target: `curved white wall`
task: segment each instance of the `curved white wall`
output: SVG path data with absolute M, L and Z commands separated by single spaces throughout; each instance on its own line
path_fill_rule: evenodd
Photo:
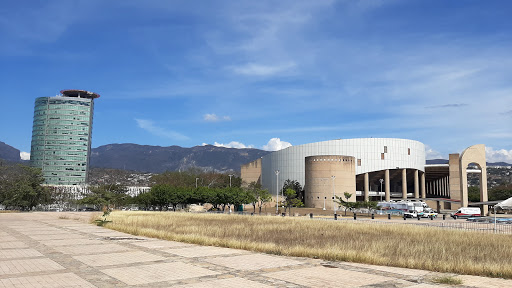
M 425 161 L 425 147 L 423 143 L 413 140 L 389 138 L 360 138 L 358 139 L 343 139 L 326 141 L 294 146 L 265 155 L 262 159 L 262 186 L 268 189 L 274 196 L 276 192 L 276 179 L 275 170 L 279 170 L 279 188 L 281 188 L 285 179 L 298 180 L 303 187 L 305 183 L 305 157 L 311 156 L 328 155 L 339 155 L 352 156 L 356 158 L 356 175 L 368 172 L 378 171 L 387 169 L 406 168 L 424 171 Z M 361 166 L 358 166 L 357 159 L 361 159 Z M 381 158 L 381 153 L 385 153 L 383 161 Z M 387 147 L 387 152 L 383 151 L 385 146 Z

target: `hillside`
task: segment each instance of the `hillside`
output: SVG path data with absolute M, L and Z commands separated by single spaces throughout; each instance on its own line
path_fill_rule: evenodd
M 19 162 L 21 161 L 20 154 L 20 150 L 17 149 L 5 143 L 0 141 L 0 159 L 1 159 L 13 162 Z
M 168 171 L 186 170 L 195 167 L 203 170 L 220 172 L 227 171 L 240 171 L 240 166 L 263 156 L 270 152 L 256 149 L 241 149 L 218 147 L 210 145 L 187 148 L 176 146 L 165 147 L 131 144 L 109 144 L 92 149 L 90 161 L 91 167 L 110 168 L 157 173 Z

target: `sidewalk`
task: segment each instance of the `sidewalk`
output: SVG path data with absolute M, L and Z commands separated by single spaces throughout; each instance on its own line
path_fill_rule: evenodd
M 91 214 L 84 212 L 59 213 L 53 212 L 37 212 L 33 213 L 0 213 L 0 287 L 193 287 L 335 287 L 409 287 L 413 288 L 442 287 L 431 282 L 432 278 L 444 275 L 439 273 L 417 270 L 343 262 L 329 262 L 315 259 L 284 257 L 233 249 L 203 246 L 139 237 L 95 226 L 87 223 Z M 508 280 L 471 276 L 458 276 L 463 282 L 464 287 L 512 287 L 512 280 Z

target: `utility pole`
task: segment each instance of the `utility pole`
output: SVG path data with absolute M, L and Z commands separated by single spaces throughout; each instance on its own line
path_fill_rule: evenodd
M 231 174 L 229 175 L 228 175 L 230 179 L 230 187 L 232 187 L 232 183 L 231 180 L 232 176 L 235 176 Z
M 336 204 L 335 201 L 335 180 L 336 176 L 332 175 L 331 177 L 332 181 L 333 195 L 333 206 L 334 214 L 336 214 L 337 210 Z
M 276 214 L 278 214 L 278 197 L 279 187 L 279 183 L 278 178 L 279 180 L 279 175 L 280 171 L 279 170 L 275 170 L 276 178 Z

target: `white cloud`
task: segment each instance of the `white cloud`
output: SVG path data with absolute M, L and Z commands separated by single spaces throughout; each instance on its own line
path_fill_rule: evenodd
M 207 114 L 203 115 L 203 117 L 204 121 L 211 122 L 227 121 L 231 121 L 231 117 L 229 116 L 224 116 L 220 117 L 215 114 L 211 113 L 213 114 Z
M 150 133 L 160 137 L 168 138 L 176 140 L 187 140 L 190 138 L 186 136 L 177 132 L 160 127 L 156 126 L 153 121 L 149 120 L 141 119 L 135 119 L 139 128 L 141 128 L 149 132 Z
M 296 64 L 292 62 L 282 64 L 274 65 L 264 65 L 253 63 L 248 63 L 244 65 L 236 67 L 231 67 L 231 70 L 237 74 L 247 75 L 252 76 L 269 76 L 277 74 L 295 68 Z
M 21 151 L 20 154 L 20 158 L 23 160 L 30 160 L 30 153 Z
M 504 150 L 506 149 L 495 150 L 491 147 L 487 147 L 485 148 L 486 152 L 486 158 L 487 162 L 504 162 L 511 163 L 512 165 L 512 150 Z
M 267 145 L 262 146 L 263 150 L 272 151 L 276 151 L 284 149 L 292 146 L 292 144 L 288 142 L 284 141 L 281 141 L 280 138 L 273 138 L 268 141 Z
M 246 145 L 240 142 L 234 141 L 232 141 L 226 144 L 216 142 L 215 141 L 213 145 L 218 147 L 233 148 L 241 149 L 246 148 L 254 148 L 254 146 L 252 145 Z M 204 143 L 203 142 L 203 146 L 208 144 Z
M 441 153 L 437 151 L 432 149 L 430 146 L 426 145 L 425 146 L 426 159 L 444 159 L 444 158 Z

